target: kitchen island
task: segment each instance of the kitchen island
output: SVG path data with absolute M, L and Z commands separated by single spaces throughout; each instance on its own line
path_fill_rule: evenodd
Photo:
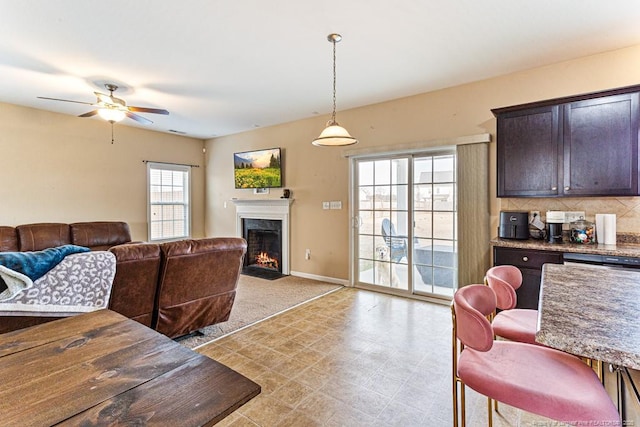
M 539 306 L 537 341 L 542 344 L 593 360 L 605 362 L 603 381 L 608 392 L 614 401 L 627 425 L 636 425 L 640 420 L 640 397 L 638 390 L 640 381 L 640 270 L 596 268 L 580 265 L 545 264 L 542 269 L 541 292 Z
M 541 291 L 539 309 L 538 331 L 535 339 L 542 344 L 588 358 L 634 369 L 640 369 L 640 270 L 606 269 L 595 269 L 589 266 L 550 264 L 544 264 L 542 271 Z

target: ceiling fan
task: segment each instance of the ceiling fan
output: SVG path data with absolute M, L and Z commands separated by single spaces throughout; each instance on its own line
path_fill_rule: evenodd
M 127 117 L 143 124 L 153 124 L 151 120 L 134 113 L 134 112 L 149 113 L 168 115 L 168 110 L 143 107 L 127 106 L 124 100 L 114 96 L 112 93 L 118 89 L 118 85 L 106 83 L 105 87 L 111 93 L 108 95 L 98 92 L 94 92 L 97 98 L 95 103 L 45 97 L 37 97 L 40 99 L 68 102 L 90 105 L 98 108 L 78 116 L 79 117 L 91 117 L 97 114 L 106 120 L 112 123 L 119 121 Z

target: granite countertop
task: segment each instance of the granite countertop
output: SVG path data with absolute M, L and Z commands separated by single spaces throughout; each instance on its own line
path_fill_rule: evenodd
M 602 269 L 585 266 L 553 264 L 544 264 L 542 272 L 541 289 L 538 324 L 537 341 L 545 345 L 577 355 L 635 369 L 640 369 L 640 270 Z
M 636 243 L 620 242 L 615 245 L 593 244 L 575 244 L 566 242 L 559 244 L 548 243 L 547 241 L 530 239 L 526 240 L 519 240 L 494 238 L 490 242 L 491 246 L 507 247 L 512 248 L 561 252 L 584 253 L 591 254 L 636 257 L 640 257 L 640 244 Z

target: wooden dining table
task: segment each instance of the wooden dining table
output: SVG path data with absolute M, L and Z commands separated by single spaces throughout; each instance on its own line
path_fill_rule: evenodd
M 144 326 L 113 311 L 100 310 L 94 312 L 67 318 L 25 329 L 0 335 L 0 424 L 4 426 L 101 425 L 209 426 L 216 423 L 260 393 L 258 384 L 218 362 L 199 354 Z

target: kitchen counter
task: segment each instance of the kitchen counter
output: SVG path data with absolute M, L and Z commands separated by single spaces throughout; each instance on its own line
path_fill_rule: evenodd
M 577 244 L 569 243 L 555 244 L 542 240 L 528 239 L 530 240 L 518 240 L 494 238 L 489 242 L 493 246 L 534 250 L 539 250 L 555 252 L 566 252 L 605 255 L 635 257 L 640 257 L 640 244 L 636 243 L 619 243 L 616 245 L 592 244 Z
M 542 274 L 540 307 L 536 341 L 548 346 L 574 354 L 634 369 L 640 369 L 640 323 L 637 318 L 640 311 L 640 272 L 636 270 L 606 269 L 597 269 L 587 266 L 552 264 L 544 264 Z

